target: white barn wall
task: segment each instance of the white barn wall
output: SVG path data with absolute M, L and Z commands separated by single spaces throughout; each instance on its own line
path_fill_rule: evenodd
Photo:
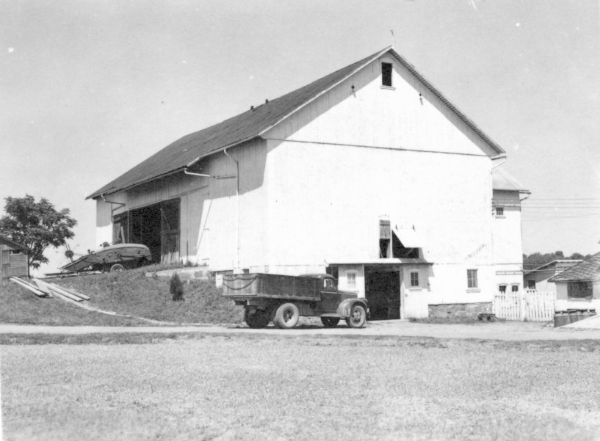
M 425 258 L 435 264 L 430 290 L 443 302 L 469 302 L 488 301 L 493 282 L 490 251 L 491 195 L 488 191 L 491 161 L 485 157 L 351 147 L 345 146 L 304 143 L 269 141 L 268 167 L 269 181 L 279 183 L 269 188 L 269 234 L 278 240 L 270 243 L 270 263 L 296 267 L 300 273 L 302 265 L 340 261 L 362 261 L 379 258 L 379 220 L 382 215 L 389 215 L 393 225 L 414 228 L 425 241 L 423 248 Z M 480 292 L 467 292 L 466 268 L 480 269 Z
M 236 237 L 237 220 L 236 183 L 236 166 L 234 161 L 220 152 L 202 161 L 201 173 L 220 177 L 219 179 L 186 175 L 182 172 L 134 188 L 128 191 L 111 194 L 107 199 L 127 204 L 114 210 L 116 214 L 176 198 L 180 198 L 180 259 L 202 264 L 207 264 L 215 271 L 232 270 L 236 263 L 237 246 Z M 239 202 L 240 226 L 240 268 L 263 265 L 267 243 L 265 239 L 265 224 L 262 220 L 266 202 L 266 186 L 264 182 L 266 157 L 266 140 L 256 139 L 227 151 L 240 165 L 240 191 Z M 97 203 L 97 238 L 112 243 L 112 218 L 110 205 L 98 198 Z

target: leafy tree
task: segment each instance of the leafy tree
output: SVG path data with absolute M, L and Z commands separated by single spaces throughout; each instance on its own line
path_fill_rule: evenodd
M 29 248 L 28 265 L 36 270 L 42 263 L 48 263 L 48 259 L 42 254 L 49 245 L 55 248 L 65 245 L 67 239 L 73 238 L 74 234 L 71 229 L 78 223 L 69 216 L 69 208 L 57 211 L 52 203 L 43 197 L 37 203 L 33 196 L 27 195 L 23 198 L 17 198 L 7 197 L 5 207 L 6 214 L 0 218 L 0 234 L 8 236 L 16 242 Z
M 557 251 L 553 253 L 540 254 L 539 252 L 533 253 L 528 256 L 524 254 L 523 257 L 523 263 L 525 271 L 534 269 L 547 263 L 549 263 L 555 260 L 582 260 L 591 257 L 589 254 L 585 256 L 579 253 L 574 253 L 570 256 L 564 256 L 564 253 L 561 251 Z

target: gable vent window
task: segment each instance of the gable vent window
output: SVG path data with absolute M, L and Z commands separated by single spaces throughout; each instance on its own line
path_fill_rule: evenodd
M 383 63 L 381 64 L 382 68 L 382 86 L 392 87 L 392 64 L 390 63 Z

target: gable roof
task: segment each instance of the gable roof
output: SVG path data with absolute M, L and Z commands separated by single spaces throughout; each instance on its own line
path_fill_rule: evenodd
M 13 249 L 23 251 L 21 252 L 29 253 L 29 249 L 28 248 L 13 241 L 7 237 L 2 235 L 0 235 L 0 244 L 3 244 L 8 246 Z
M 592 281 L 597 280 L 600 276 L 600 252 L 557 275 L 548 280 L 551 282 L 586 281 Z
M 330 74 L 303 87 L 215 125 L 183 137 L 169 145 L 90 195 L 86 199 L 95 198 L 129 188 L 181 171 L 197 162 L 204 157 L 258 137 L 353 74 L 388 52 L 424 85 L 499 154 L 505 153 L 503 149 L 482 132 L 478 127 L 451 103 L 409 63 L 390 46 L 363 59 Z
M 503 169 L 497 167 L 492 170 L 492 184 L 494 190 L 507 191 L 517 191 L 525 193 L 529 193 L 519 181 Z

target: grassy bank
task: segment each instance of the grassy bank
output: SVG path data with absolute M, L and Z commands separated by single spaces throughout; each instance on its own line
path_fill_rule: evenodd
M 180 323 L 210 323 L 214 324 L 241 323 L 243 319 L 243 309 L 234 305 L 232 301 L 224 299 L 218 290 L 210 283 L 203 281 L 193 281 L 189 284 L 184 282 L 184 301 L 173 302 L 169 289 L 169 278 L 145 277 L 146 270 L 144 268 L 137 270 L 127 271 L 119 273 L 109 273 L 60 279 L 56 279 L 55 283 L 74 289 L 91 297 L 90 303 L 102 309 L 146 318 L 160 321 Z
M 107 315 L 85 310 L 61 300 L 54 298 L 39 298 L 29 291 L 14 283 L 10 282 L 0 286 L 0 323 L 5 324 L 42 325 L 83 326 L 126 326 L 147 325 L 147 323 L 134 319 Z
M 184 283 L 184 301 L 173 302 L 169 290 L 169 278 L 145 277 L 145 269 L 117 273 L 97 274 L 50 280 L 55 284 L 74 289 L 89 296 L 91 300 L 86 304 L 99 309 L 170 323 L 197 323 L 218 324 L 241 323 L 243 319 L 243 308 L 235 307 L 231 301 L 223 299 L 218 289 L 208 282 L 196 281 L 190 284 Z M 131 318 L 112 316 L 86 310 L 56 298 L 39 298 L 25 289 L 13 283 L 9 282 L 0 287 L 0 323 L 15 324 L 110 326 L 152 326 L 152 323 Z
M 83 426 L 87 440 L 137 439 L 176 440 L 220 439 L 269 440 L 439 440 L 532 440 L 565 439 L 594 440 L 600 428 L 600 405 L 596 385 L 600 382 L 597 342 L 546 342 L 522 343 L 419 339 L 261 338 L 233 338 L 222 336 L 187 340 L 164 340 L 148 345 L 58 345 L 2 347 L 3 404 L 5 439 L 52 440 L 80 439 Z

